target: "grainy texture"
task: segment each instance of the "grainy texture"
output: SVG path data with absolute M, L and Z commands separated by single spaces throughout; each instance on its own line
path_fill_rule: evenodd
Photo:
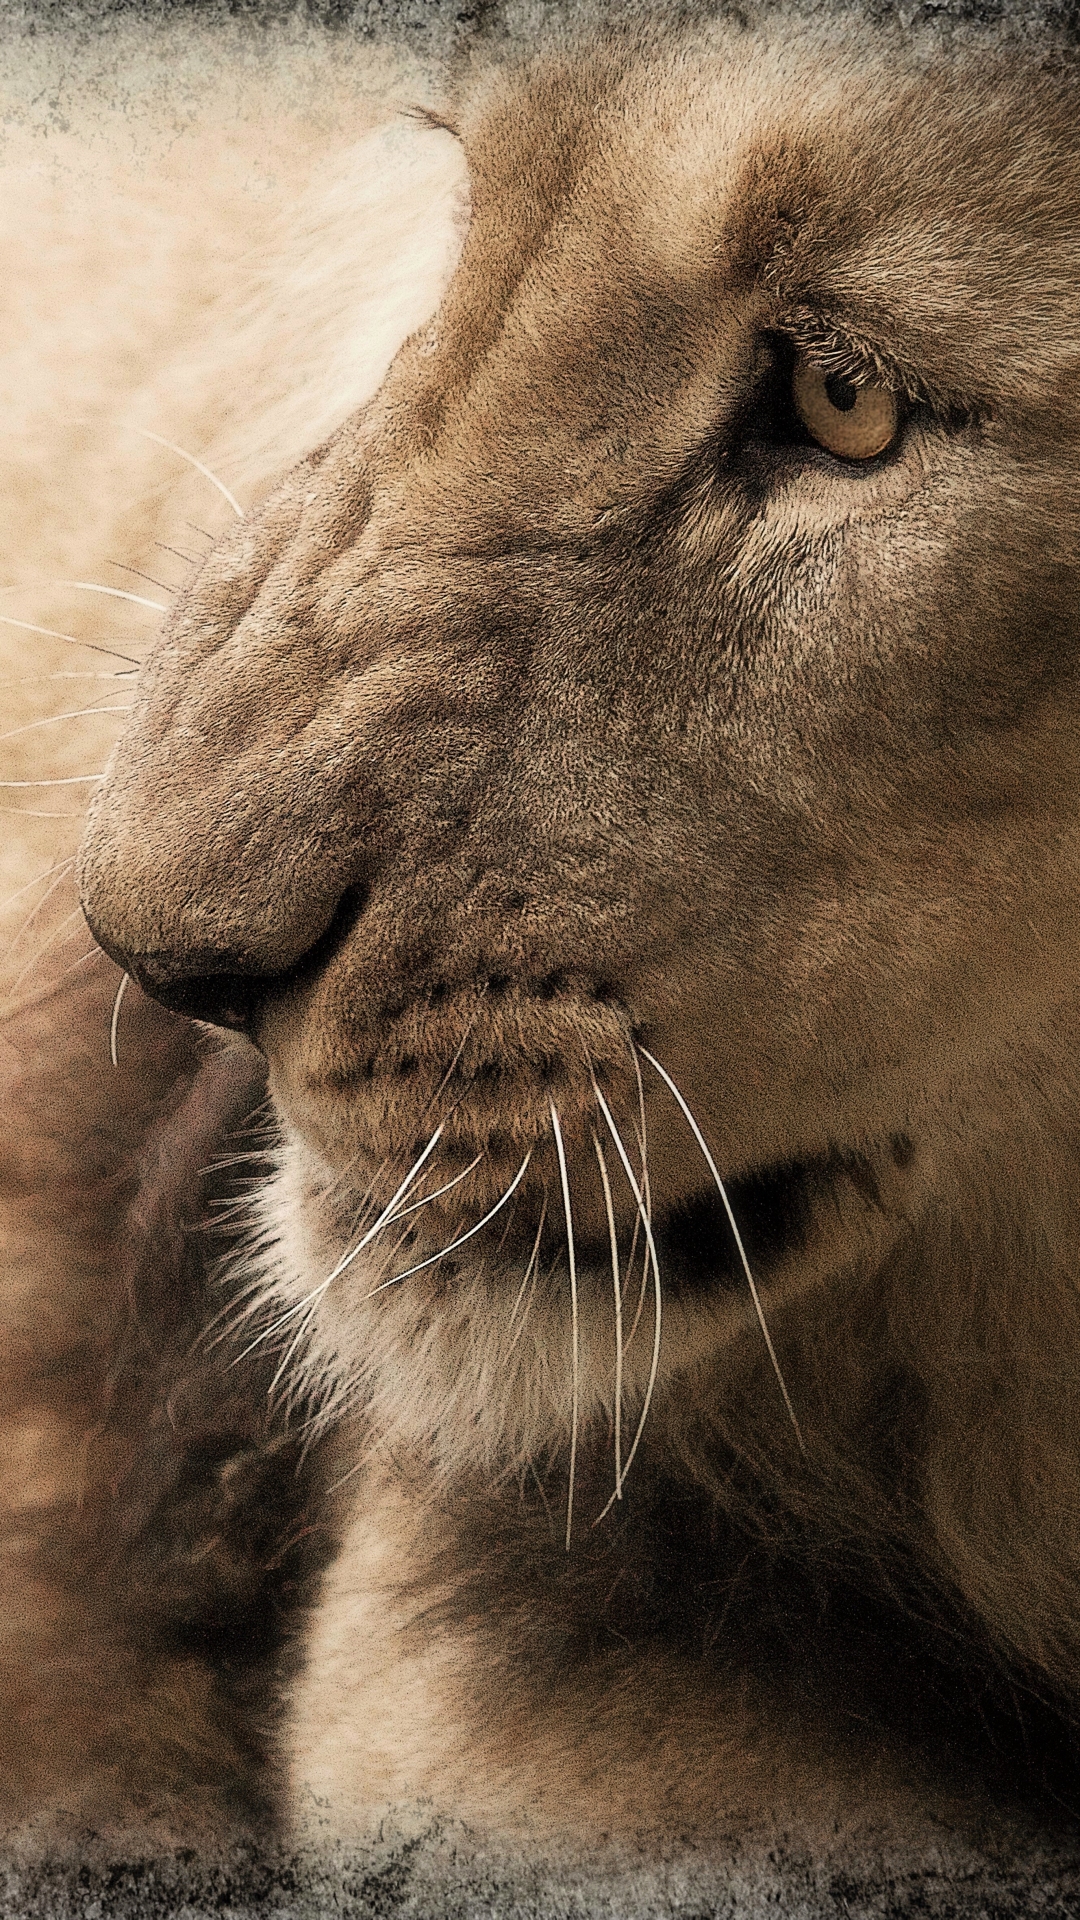
M 764 1920 L 782 1913 L 786 1920 L 908 1920 L 1064 1920 L 1080 1911 L 1080 1857 L 1074 1847 L 1035 1844 L 1005 1858 L 953 1850 L 945 1836 L 936 1858 L 915 1859 L 876 1845 L 874 1835 L 860 1836 L 814 1859 L 775 1836 L 757 1848 L 746 1834 L 732 1835 L 721 1865 L 676 1852 L 667 1861 L 568 1870 L 556 1861 L 538 1861 L 527 1872 L 477 1851 L 473 1836 L 446 1823 L 414 1823 L 408 1839 L 388 1834 L 365 1850 L 257 1857 L 248 1852 L 209 1866 L 179 1854 L 172 1859 L 63 1866 L 9 1871 L 0 1891 L 4 1913 L 30 1920 L 199 1920 L 222 1914 L 229 1920 L 316 1920 L 332 1914 L 363 1920 L 635 1920 Z
M 929 1272 L 948 1275 L 946 1231 L 906 1197 L 925 1176 L 910 1140 L 845 1116 L 860 1152 L 843 1152 L 827 1115 L 811 1152 L 780 1048 L 812 962 L 829 977 L 832 898 L 801 945 L 796 931 L 760 928 L 777 1002 L 743 1014 L 726 978 L 727 1082 L 764 1143 L 759 1162 L 788 1166 L 787 1212 L 714 1115 L 753 1253 L 773 1276 L 771 1310 L 821 1483 L 801 1463 L 761 1355 L 746 1370 L 754 1416 L 742 1431 L 687 1412 L 695 1394 L 722 1409 L 732 1386 L 723 1362 L 681 1400 L 663 1372 L 620 1531 L 587 1532 L 610 1487 L 610 1432 L 593 1404 L 569 1405 L 563 1294 L 540 1304 L 554 1333 L 518 1392 L 520 1351 L 496 1297 L 499 1334 L 437 1337 L 441 1294 L 395 1296 L 369 1330 L 348 1299 L 309 1361 L 324 1386 L 344 1352 L 381 1419 L 384 1467 L 353 1457 L 354 1430 L 303 1448 L 278 1392 L 278 1348 L 222 1369 L 205 1337 L 227 1297 L 204 1226 L 278 1148 L 260 1098 L 262 1069 L 242 1042 L 219 1048 L 133 988 L 118 1001 L 119 972 L 90 953 L 68 873 L 50 867 L 47 894 L 15 935 L 2 1196 L 11 1285 L 5 1295 L 6 1564 L 15 1597 L 3 1622 L 42 1693 L 14 1691 L 2 1788 L 43 1808 L 11 1846 L 2 1910 L 12 1915 L 1052 1915 L 1080 1912 L 1071 1800 L 1076 1756 L 1060 1697 L 1074 1691 L 1076 1645 L 1068 1546 L 1043 1558 L 1071 1473 L 1023 1424 L 1050 1382 L 1068 1413 L 1067 1273 L 1046 1276 L 1050 1328 L 1041 1346 L 991 1311 L 969 1334 L 962 1288 L 942 1306 L 940 1348 L 919 1348 L 927 1298 L 896 1287 L 816 1302 L 811 1328 L 785 1322 L 774 1275 L 821 1214 L 819 1266 L 896 1275 L 895 1216 L 908 1206 Z M 3 559 L 11 780 L 92 781 L 129 683 L 111 680 L 77 736 L 42 732 L 98 682 L 23 684 L 71 670 L 65 633 L 117 651 L 92 656 L 96 673 L 142 658 L 155 608 L 179 595 L 144 695 L 142 739 L 120 764 L 83 873 L 110 942 L 153 988 L 185 1004 L 166 966 L 182 950 L 281 974 L 327 935 L 329 993 L 290 1083 L 303 1021 L 263 1030 L 281 1109 L 353 1180 L 370 1137 L 409 1150 L 425 1113 L 423 1075 L 440 1082 L 458 1037 L 451 1015 L 474 1015 L 470 1128 L 489 1147 L 485 1206 L 514 1173 L 501 1125 L 515 1072 L 555 1089 L 575 1154 L 574 1120 L 599 1114 L 558 1058 L 571 967 L 572 1024 L 597 1069 L 618 1073 L 629 986 L 628 902 L 662 953 L 681 906 L 664 884 L 701 861 L 702 819 L 659 849 L 649 841 L 671 792 L 671 741 L 718 727 L 697 708 L 694 666 L 707 640 L 660 670 L 636 654 L 635 608 L 657 626 L 711 536 L 685 450 L 716 430 L 714 386 L 699 394 L 686 340 L 721 362 L 714 298 L 694 306 L 694 169 L 633 200 L 680 109 L 659 9 L 538 5 L 7 7 Z M 936 197 L 914 192 L 942 307 L 923 317 L 924 376 L 941 425 L 954 387 L 979 387 L 972 303 L 984 314 L 978 347 L 1036 424 L 1011 484 L 1016 521 L 995 523 L 979 498 L 931 599 L 945 608 L 944 711 L 897 705 L 900 759 L 872 762 L 821 861 L 830 877 L 866 860 L 858 908 L 879 883 L 854 830 L 899 766 L 912 781 L 972 717 L 1011 749 L 1023 733 L 1021 775 L 975 758 L 962 806 L 944 781 L 904 909 L 855 948 L 870 978 L 911 943 L 928 886 L 940 925 L 968 884 L 981 824 L 1039 780 L 1035 849 L 992 851 L 982 945 L 946 986 L 910 988 L 962 1044 L 988 1035 L 1000 1052 L 962 1097 L 994 1118 L 987 1171 L 961 1153 L 942 1182 L 964 1252 L 1009 1231 L 1013 1259 L 1066 1242 L 1076 1173 L 1067 1129 L 1041 1110 L 1068 1078 L 1073 1026 L 1044 1030 L 1038 996 L 1074 934 L 1065 880 L 1051 884 L 1034 947 L 1018 957 L 998 938 L 998 903 L 1039 885 L 1070 833 L 1076 783 L 1055 733 L 1036 724 L 1043 684 L 1067 685 L 1075 502 L 1055 383 L 1071 351 L 1074 231 L 1035 198 L 1022 169 L 997 199 L 998 156 L 984 170 L 962 103 L 941 145 L 1019 241 L 1008 302 L 977 246 L 950 308 L 954 260 Z M 783 139 L 747 156 L 724 233 L 736 292 L 724 323 L 764 263 L 773 319 L 821 375 L 851 361 L 851 340 L 790 299 L 785 274 L 818 243 L 798 195 L 839 193 L 842 236 L 857 231 L 858 191 L 887 217 L 889 184 L 875 153 L 822 172 Z M 366 692 L 349 748 L 369 757 L 328 825 L 333 728 L 321 738 L 311 701 L 313 637 L 330 663 L 351 629 L 353 580 L 309 590 L 311 504 L 324 559 L 357 543 L 361 473 L 377 471 L 392 676 Z M 783 888 L 800 796 L 832 753 L 836 727 L 887 734 L 888 699 L 844 706 L 858 677 L 844 655 L 815 663 L 802 583 L 774 602 L 790 716 L 820 671 L 784 763 L 767 761 L 776 726 L 728 816 L 747 826 L 762 791 L 785 789 L 792 812 L 762 832 Z M 867 8 L 863 17 L 1004 55 L 990 116 L 1030 129 L 1029 165 L 1046 167 L 1058 123 L 1050 85 L 1009 92 L 1012 51 L 1066 62 L 1074 10 L 1017 5 Z M 468 135 L 478 206 L 517 207 L 436 334 L 400 363 L 376 451 L 341 423 L 368 401 L 399 341 L 430 316 L 457 259 L 466 182 L 451 136 L 401 137 L 400 107 L 453 100 Z M 510 115 L 453 77 L 482 42 L 497 93 L 523 51 L 611 21 L 655 63 L 656 82 L 610 107 L 603 63 L 583 94 L 547 91 L 543 71 Z M 672 1193 L 670 1355 L 692 1358 L 679 1285 L 692 1294 L 695 1247 L 716 1230 L 680 1185 L 686 1149 L 653 1129 L 657 1191 Z M 683 575 L 649 526 L 616 552 L 623 588 L 589 549 L 612 490 L 669 463 L 655 525 L 684 528 Z M 645 234 L 650 272 L 683 274 L 677 309 L 630 273 L 608 338 L 578 291 L 595 264 L 564 214 L 594 201 L 600 276 Z M 874 112 L 905 153 L 909 102 L 887 123 L 890 76 L 866 83 L 858 39 L 816 81 L 839 125 Z M 5 892 L 32 891 L 42 866 L 68 855 L 80 788 L 66 788 L 73 825 L 26 815 L 4 848 Z M 1038 575 L 1025 657 L 1039 666 L 1030 684 L 1005 647 L 996 677 L 982 672 L 984 635 L 1056 541 L 1059 574 Z M 584 912 L 526 953 L 491 956 L 539 871 Z M 355 972 L 340 983 L 340 953 L 356 931 L 332 918 L 358 844 L 392 872 L 356 934 Z M 653 773 L 640 727 L 621 775 L 618 690 L 605 680 L 610 659 L 668 726 L 668 760 Z M 1023 1498 L 969 1523 L 1029 1442 L 1020 1470 L 1063 1491 L 1025 1533 Z M 241 745 L 272 719 L 278 685 L 292 709 L 273 743 L 274 785 L 242 786 Z M 594 1263 L 604 1221 L 589 1153 L 573 1162 L 579 1224 Z M 210 683 L 207 640 L 229 661 L 238 597 L 258 577 L 237 678 Z M 576 1559 L 562 1550 L 566 1442 L 580 1410 Z M 918 1501 L 910 1477 L 927 1393 L 946 1433 Z M 399 799 L 407 849 L 379 837 L 378 808 L 357 832 L 351 792 Z M 581 1293 L 585 1389 L 605 1376 L 587 1272 Z M 599 894 L 574 810 L 603 823 L 612 869 Z M 272 1206 L 299 1220 L 309 1197 L 298 1152 Z M 281 1261 L 277 1306 L 309 1288 L 313 1256 Z M 249 516 L 230 540 L 231 507 L 203 470 L 185 469 L 182 446 L 235 491 Z M 556 634 L 547 687 L 531 711 L 514 703 Z M 597 452 L 596 394 L 621 419 L 622 445 Z M 695 1831 L 648 1800 L 665 1767 Z M 733 1767 L 714 1759 L 700 1703 L 711 1695 Z M 500 815 L 523 738 L 541 756 Z M 652 1693 L 620 1650 L 658 1645 Z M 887 1087 L 908 1036 L 880 1044 L 875 1071 Z M 796 36 L 830 24 L 832 6 L 796 9 Z M 812 1571 L 801 1585 L 775 1541 L 802 1544 Z M 865 1019 L 856 994 L 818 1055 Z M 267 1839 L 291 1799 L 301 1841 Z M 464 1649 L 448 1677 L 429 1654 L 444 1638 Z M 980 1400 L 971 1375 L 995 1352 L 994 1392 Z M 756 868 L 739 873 L 738 913 L 752 913 Z M 474 875 L 499 876 L 506 898 L 487 908 Z M 105 580 L 136 599 L 101 598 L 72 582 Z M 683 9 L 680 32 L 736 9 Z M 736 1267 L 717 1282 L 724 1312 L 742 1288 Z M 536 821 L 568 829 L 557 863 Z M 703 966 L 673 961 L 686 1002 Z M 177 695 L 191 703 L 154 762 Z M 635 900 L 648 855 L 657 908 Z M 293 732 L 316 744 L 294 779 Z M 259 603 L 270 562 L 290 584 Z M 1020 1224 L 1002 1199 L 1019 1165 Z M 778 215 L 765 185 L 781 177 L 791 199 Z M 1029 1065 L 1012 1081 L 1013 1021 Z M 789 132 L 800 102 L 775 82 Z

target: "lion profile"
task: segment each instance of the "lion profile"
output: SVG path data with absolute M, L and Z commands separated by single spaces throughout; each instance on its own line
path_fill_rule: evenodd
M 1080 521 L 1077 66 L 1059 27 L 765 9 L 751 20 L 704 8 L 663 22 L 637 12 L 468 28 L 438 86 L 378 69 L 389 99 L 344 141 L 357 66 L 327 108 L 321 41 L 290 50 L 313 90 L 277 140 L 303 162 L 284 196 L 264 162 L 261 251 L 223 269 L 237 216 L 225 187 L 206 259 L 222 280 L 194 325 L 183 205 L 150 309 L 165 343 L 121 419 L 126 490 L 41 544 L 37 609 L 7 616 L 51 665 L 73 595 L 98 596 L 80 632 L 124 714 L 104 779 L 18 735 L 11 793 L 91 792 L 77 884 L 95 949 L 20 933 L 11 1025 L 10 1313 L 12 1473 L 13 1818 L 147 1835 L 282 1833 L 318 1848 L 366 1845 L 384 1817 L 449 1819 L 518 1862 L 698 1860 L 720 1899 L 733 1832 L 839 1859 L 871 1830 L 927 1847 L 1023 1850 L 1032 1799 L 1068 1780 L 1080 1647 L 1080 1371 L 1074 1228 L 1080 1013 L 1076 643 Z M 148 653 L 132 639 L 165 548 L 186 570 Z M 217 170 L 232 147 L 211 106 L 196 129 Z M 107 176 L 138 232 L 131 152 Z M 124 328 L 111 320 L 108 348 L 129 381 Z M 393 230 L 414 270 L 384 268 Z

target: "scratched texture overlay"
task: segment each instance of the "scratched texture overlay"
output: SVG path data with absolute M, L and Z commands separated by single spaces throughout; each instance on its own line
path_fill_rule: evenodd
M 3 581 L 23 596 L 4 603 L 30 626 L 137 649 L 146 639 L 154 589 L 134 577 L 157 566 L 163 528 L 194 522 L 214 535 L 228 523 L 228 506 L 174 458 L 161 436 L 214 449 L 213 463 L 249 499 L 333 423 L 304 411 L 311 384 L 267 375 L 284 320 L 258 276 L 300 204 L 329 226 L 348 218 L 334 199 L 333 155 L 353 153 L 356 139 L 387 140 L 386 100 L 437 99 L 441 72 L 473 35 L 501 31 L 537 43 L 574 0 L 501 10 L 489 0 L 236 0 L 232 5 L 94 0 L 0 0 L 0 148 L 8 190 L 0 211 L 0 267 L 9 363 L 0 475 Z M 990 1798 L 980 1827 L 959 1833 L 946 1821 L 909 1836 L 868 1824 L 838 1831 L 811 1849 L 798 1837 L 735 1823 L 722 1845 L 584 1857 L 502 1858 L 472 1832 L 429 1808 L 404 1809 L 363 1846 L 250 1844 L 215 1851 L 115 1845 L 90 1829 L 55 1844 L 21 1831 L 0 1858 L 0 1914 L 13 1920 L 310 1920 L 330 1915 L 519 1920 L 707 1920 L 879 1920 L 990 1920 L 1080 1914 L 1080 1838 L 1043 1807 L 1000 1812 Z M 343 367 L 334 402 L 359 404 L 378 382 L 411 297 L 360 266 L 355 291 L 367 325 L 364 365 Z M 1067 38 L 1080 12 L 1008 1 L 889 6 L 882 1 L 867 16 L 894 14 L 914 28 L 929 20 Z M 79 829 L 75 803 L 68 821 L 31 808 L 0 835 L 0 880 L 9 895 L 43 864 L 69 856 Z M 72 584 L 109 538 L 128 558 L 131 601 L 91 605 Z M 230 381 L 238 365 L 266 400 L 265 421 L 233 430 L 214 347 L 228 337 Z M 104 711 L 49 759 L 50 769 L 71 781 L 112 736 Z M 0 649 L 10 726 L 43 720 L 40 691 L 24 691 L 16 653 Z M 6 777 L 33 779 L 40 760 L 33 736 L 4 762 Z M 122 466 L 131 476 L 127 495 L 96 522 L 107 481 Z M 341 351 L 328 322 L 296 359 Z M 654 19 L 665 7 L 611 3 L 611 12 Z M 191 285 L 202 287 L 204 319 L 190 324 Z M 44 666 L 62 673 L 70 663 L 59 644 Z M 192 169 L 210 153 L 213 161 L 195 192 Z M 34 964 L 36 932 L 15 954 Z M 71 937 L 58 917 L 54 953 Z

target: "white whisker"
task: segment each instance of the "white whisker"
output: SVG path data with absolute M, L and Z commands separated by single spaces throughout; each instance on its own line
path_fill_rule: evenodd
M 549 1109 L 559 1166 L 566 1230 L 571 1302 L 572 1336 L 572 1390 L 571 1433 L 565 1543 L 565 1550 L 569 1553 L 571 1544 L 579 1418 L 580 1377 L 579 1322 L 575 1245 L 565 1149 L 557 1110 L 553 1100 L 549 1100 Z
M 402 1219 L 413 1212 L 430 1204 L 441 1197 L 462 1182 L 481 1162 L 484 1157 L 482 1153 L 476 1155 L 472 1161 L 460 1172 L 431 1193 L 401 1209 L 393 1218 Z
M 0 905 L 0 914 L 4 913 L 21 896 L 46 880 L 52 881 L 43 898 L 27 917 L 15 937 L 16 941 L 22 935 L 35 918 L 65 876 L 75 865 L 74 858 L 69 858 L 57 866 L 52 864 L 33 879 L 14 891 Z
M 75 866 L 74 858 L 70 858 L 50 870 L 51 877 L 48 885 L 35 906 L 28 912 L 11 940 L 8 951 L 9 958 L 13 956 L 20 943 L 25 941 L 35 923 L 43 913 L 49 902 Z M 47 949 L 47 940 L 32 954 L 23 971 L 19 974 L 9 990 L 13 993 L 34 964 L 38 956 Z M 54 931 L 61 931 L 63 926 L 67 924 L 66 920 Z
M 113 597 L 163 613 L 168 611 L 167 605 L 129 591 L 115 588 L 103 584 L 71 580 L 56 580 L 52 584 L 70 589 L 98 593 L 109 597 Z
M 648 1050 L 642 1047 L 641 1054 L 653 1067 L 672 1093 L 686 1120 L 702 1153 L 721 1198 L 749 1289 L 757 1318 L 788 1415 L 802 1453 L 806 1454 L 804 1439 L 778 1359 L 764 1313 L 757 1286 L 750 1267 L 740 1232 L 722 1179 L 701 1130 L 684 1097 L 668 1072 Z
M 169 450 L 185 461 L 211 483 L 225 499 L 239 519 L 243 520 L 245 515 L 237 500 L 221 480 L 200 460 L 181 446 L 147 429 L 138 429 L 142 436 Z
M 658 1374 L 662 1324 L 662 1293 L 659 1263 L 649 1215 L 646 1211 L 643 1193 L 634 1174 L 628 1155 L 607 1103 L 593 1074 L 592 1083 L 594 1095 L 601 1109 L 635 1200 L 645 1235 L 647 1259 L 651 1259 L 653 1269 L 655 1310 L 653 1350 L 649 1375 L 640 1418 L 626 1461 L 619 1486 L 624 1485 L 645 1428 Z M 619 1491 L 618 1486 L 593 1524 L 598 1524 L 607 1514 Z
M 645 1301 L 648 1287 L 649 1263 L 647 1243 L 643 1250 L 643 1269 L 634 1314 L 624 1348 L 624 1355 L 630 1351 L 643 1315 Z M 635 1215 L 635 1231 L 626 1268 L 626 1277 L 629 1281 L 632 1265 L 643 1218 L 651 1220 L 650 1204 L 646 1197 L 644 1213 Z
M 119 1064 L 117 1046 L 119 1014 L 123 999 L 130 982 L 130 976 L 125 972 L 122 977 L 117 990 L 112 1011 L 110 1027 L 110 1057 L 113 1068 L 118 1068 Z
M 610 1255 L 614 1295 L 616 1355 L 614 1397 L 614 1438 L 615 1492 L 618 1499 L 622 1498 L 621 1429 L 624 1350 L 623 1345 L 623 1304 L 619 1262 L 618 1242 L 610 1184 L 606 1162 L 599 1139 L 594 1129 L 592 1133 L 593 1144 L 599 1165 L 609 1231 Z
M 444 1128 L 441 1123 L 422 1152 L 400 1184 L 391 1199 L 359 1241 L 346 1253 L 316 1290 L 316 1294 L 322 1291 L 343 1273 L 357 1256 L 368 1246 L 381 1230 L 394 1216 L 397 1203 L 411 1187 L 442 1136 Z
M 372 1225 L 361 1238 L 338 1262 L 329 1275 L 301 1301 L 297 1303 L 260 1332 L 254 1341 L 238 1355 L 232 1365 L 237 1364 L 260 1343 L 271 1336 L 315 1301 L 371 1242 L 391 1217 L 398 1202 L 413 1184 L 444 1132 L 441 1123 L 422 1152 L 402 1181 L 391 1199 Z
M 294 1334 L 267 1388 L 267 1395 L 270 1399 L 275 1394 L 277 1387 L 306 1335 L 315 1315 L 315 1303 L 312 1302 L 300 1319 Z M 291 1399 L 292 1389 L 290 1388 L 289 1399 L 291 1412 Z
M 25 938 L 43 912 L 49 901 L 74 867 L 75 863 L 74 857 L 69 859 L 53 869 L 50 883 L 34 907 L 27 913 L 11 943 L 11 951 Z
M 631 1038 L 630 1045 L 631 1058 L 634 1070 L 638 1100 L 639 1118 L 638 1138 L 641 1163 L 641 1174 L 642 1188 L 646 1203 L 646 1209 L 651 1217 L 647 1144 L 647 1127 L 643 1081 L 636 1047 Z
M 486 987 L 481 989 L 479 998 L 449 1065 L 424 1110 L 426 1115 L 442 1095 L 462 1056 L 467 1042 L 475 1027 Z
M 383 1221 L 383 1225 L 399 1220 L 435 1201 L 462 1182 L 481 1162 L 484 1156 L 481 1152 L 460 1172 L 428 1195 L 398 1210 Z M 368 1187 L 359 1205 L 358 1216 L 362 1218 L 364 1210 L 370 1201 L 375 1186 L 385 1170 L 386 1162 L 384 1161 Z
M 82 907 L 77 907 L 67 914 L 31 957 L 12 982 L 8 990 L 9 994 L 14 994 L 45 953 L 58 941 L 72 938 L 72 933 L 64 933 L 73 921 L 82 919 Z M 101 952 L 96 946 L 90 950 L 94 953 Z
M 23 789 L 75 785 L 101 781 L 105 774 L 101 772 L 93 775 L 33 780 L 8 780 L 0 781 L 0 789 Z
M 514 1322 L 520 1309 L 529 1281 L 535 1271 L 546 1217 L 547 1205 L 547 1198 L 545 1193 L 538 1227 L 530 1257 L 525 1269 L 523 1278 L 508 1321 L 508 1328 L 513 1328 Z M 521 1330 L 520 1326 L 509 1345 L 511 1351 Z
M 452 1253 L 482 1230 L 509 1201 L 521 1183 L 531 1159 L 532 1149 L 526 1155 L 511 1184 L 491 1209 L 473 1226 L 435 1254 L 381 1283 L 363 1298 L 370 1299 L 377 1293 L 408 1278 Z
M 644 1105 L 644 1093 L 639 1064 L 631 1041 L 631 1055 L 634 1065 L 638 1093 L 639 1123 L 635 1129 L 642 1172 L 641 1183 L 644 1206 L 644 1216 L 636 1214 L 630 1252 L 626 1271 L 629 1278 L 643 1218 L 651 1223 L 651 1193 L 647 1156 L 647 1136 Z M 643 1250 L 643 1263 L 641 1281 L 630 1331 L 625 1344 L 625 1352 L 629 1351 L 641 1323 L 648 1286 L 649 1268 L 648 1247 Z
M 107 958 L 95 942 L 76 960 L 70 963 L 62 969 L 59 978 L 63 979 L 89 961 L 102 961 Z M 69 934 L 67 938 L 72 938 Z
M 29 731 L 47 727 L 64 721 L 97 715 L 131 712 L 134 704 L 129 702 L 120 705 L 88 708 L 68 711 L 25 723 L 14 729 L 0 735 L 0 742 L 5 742 L 20 736 Z

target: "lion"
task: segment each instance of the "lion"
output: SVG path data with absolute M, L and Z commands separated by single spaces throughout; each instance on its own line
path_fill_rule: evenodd
M 445 1820 L 524 1870 L 652 1874 L 675 1859 L 719 1900 L 740 1844 L 848 1862 L 867 1845 L 1022 1852 L 1032 1805 L 1068 1796 L 1080 1646 L 1080 1316 L 1075 1279 L 1080 960 L 1076 652 L 1080 571 L 1080 180 L 1074 47 L 1054 24 L 706 8 L 472 21 L 435 86 L 373 118 L 363 156 L 410 152 L 393 219 L 419 204 L 423 270 L 395 307 L 384 358 L 337 353 L 364 170 L 354 168 L 337 225 L 313 187 L 301 238 L 266 223 L 281 285 L 316 282 L 317 351 L 283 388 L 261 278 L 214 376 L 223 399 L 255 367 L 253 426 L 219 457 L 145 426 L 146 473 L 174 459 L 219 500 L 147 656 L 107 665 L 130 695 L 105 775 L 46 771 L 92 792 L 76 871 L 94 947 L 37 962 L 11 1016 L 10 1301 L 14 1499 L 11 1819 L 153 1839 L 274 1833 L 331 1852 Z M 165 525 L 144 501 L 130 546 Z

